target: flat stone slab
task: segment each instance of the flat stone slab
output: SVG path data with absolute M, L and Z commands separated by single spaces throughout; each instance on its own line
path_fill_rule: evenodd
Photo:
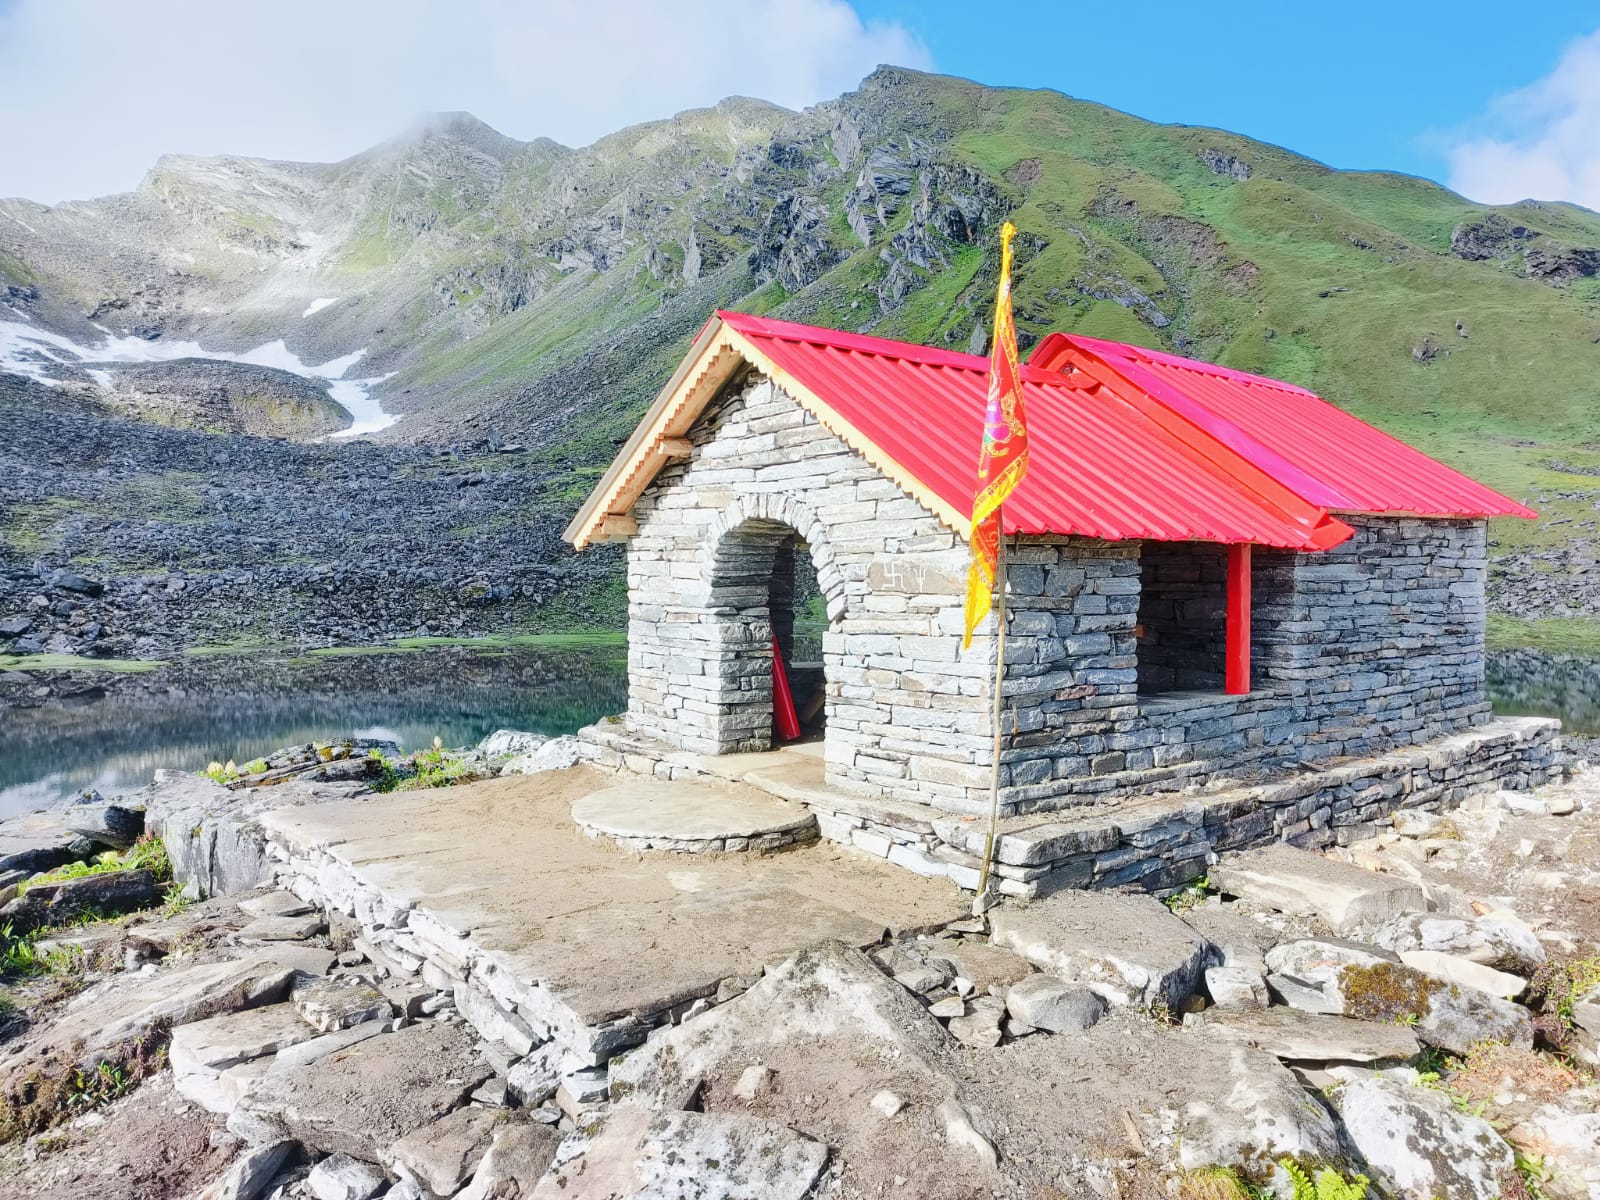
M 344 1153 L 365 1162 L 378 1162 L 396 1141 L 463 1105 L 471 1091 L 490 1077 L 492 1070 L 473 1050 L 474 1037 L 460 1025 L 429 1022 L 363 1041 L 344 1051 L 311 1064 L 282 1071 L 270 1070 L 252 1081 L 229 1120 L 229 1130 L 255 1144 L 290 1138 L 323 1153 Z
M 969 910 L 959 890 L 947 880 L 924 879 L 821 841 L 779 855 L 619 856 L 614 848 L 578 833 L 569 815 L 576 800 L 615 785 L 616 776 L 581 766 L 545 775 L 508 777 L 450 788 L 450 805 L 440 804 L 438 794 L 406 792 L 274 810 L 261 819 L 273 838 L 299 855 L 327 854 L 365 886 L 410 909 L 409 931 L 423 925 L 461 935 L 460 951 L 489 961 L 524 993 L 535 991 L 585 1025 L 645 1014 L 715 993 L 721 980 L 755 976 L 805 946 L 832 938 L 862 947 L 877 942 L 885 929 L 919 928 L 956 919 Z
M 1421 1051 L 1417 1036 L 1403 1025 L 1365 1021 L 1339 1016 L 1315 1014 L 1284 1006 L 1257 1011 L 1212 1009 L 1206 1013 L 1201 1023 L 1223 1035 L 1290 1061 L 1363 1063 L 1412 1060 Z
M 1209 873 L 1211 884 L 1224 893 L 1254 900 L 1290 914 L 1321 916 L 1336 933 L 1348 934 L 1363 926 L 1429 908 L 1426 896 L 1420 884 L 1336 861 L 1311 852 L 1280 844 L 1253 850 L 1225 854 Z
M 1209 945 L 1192 929 L 1152 897 L 1088 892 L 1064 892 L 1023 905 L 1003 906 L 991 914 L 992 940 L 1042 968 L 1070 981 L 1082 983 L 1112 1003 L 1149 1006 L 1161 999 L 1174 1008 L 1197 988 Z
M 816 818 L 803 807 L 745 788 L 736 789 L 685 780 L 639 779 L 584 795 L 572 804 L 573 821 L 590 836 L 610 836 L 629 849 L 660 849 L 692 852 L 772 849 L 817 837 Z

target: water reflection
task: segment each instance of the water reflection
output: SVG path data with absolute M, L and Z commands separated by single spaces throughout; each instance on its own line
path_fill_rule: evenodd
M 0 713 L 0 817 L 55 803 L 88 786 L 109 794 L 145 785 L 158 767 L 199 770 L 212 760 L 244 762 L 284 745 L 353 733 L 389 737 L 410 747 L 428 744 L 436 735 L 450 746 L 472 744 L 496 728 L 516 728 L 557 736 L 625 708 L 625 662 L 621 647 L 493 650 L 444 647 L 408 653 L 319 658 L 313 662 L 258 655 L 182 661 L 161 672 L 115 679 L 107 690 Z
M 1489 693 L 1496 712 L 1505 715 L 1551 716 L 1563 720 L 1565 732 L 1586 736 L 1600 735 L 1600 660 L 1590 656 L 1526 649 L 1495 651 L 1487 657 L 1486 672 Z

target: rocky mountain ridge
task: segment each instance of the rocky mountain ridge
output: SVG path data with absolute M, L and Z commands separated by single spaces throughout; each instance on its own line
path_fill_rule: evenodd
M 386 143 L 335 165 L 167 156 L 131 194 L 53 206 L 0 200 L 0 370 L 34 375 L 36 411 L 90 409 L 204 430 L 310 439 L 327 435 L 341 404 L 382 442 L 522 444 L 552 480 L 550 520 L 575 504 L 716 305 L 977 351 L 985 345 L 1000 220 L 1020 226 L 1015 293 L 1022 342 L 1059 328 L 1155 346 L 1297 381 L 1519 498 L 1552 497 L 1549 531 L 1507 522 L 1493 534 L 1508 566 L 1508 607 L 1594 523 L 1590 478 L 1600 471 L 1600 216 L 1566 204 L 1476 205 L 1422 179 L 1333 169 L 1231 132 L 1154 124 L 1053 92 L 1002 89 L 883 67 L 852 93 L 798 113 L 744 97 L 620 131 L 581 149 L 508 138 L 466 114 L 439 114 Z M 0 518 L 38 551 L 60 551 L 65 530 L 34 505 Z M 1521 609 L 1535 615 L 1600 611 L 1600 595 L 1583 591 Z M 169 361 L 180 342 L 188 355 L 226 353 L 256 366 L 207 360 L 201 385 Z M 262 362 L 294 369 L 267 389 Z M 103 344 L 123 356 L 119 363 L 85 361 Z

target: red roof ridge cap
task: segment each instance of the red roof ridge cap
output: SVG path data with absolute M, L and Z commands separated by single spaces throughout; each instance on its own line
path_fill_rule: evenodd
M 790 340 L 855 352 L 893 358 L 916 364 L 966 370 L 987 371 L 988 359 L 982 356 L 871 335 L 832 330 L 783 320 L 717 309 L 716 316 L 734 330 L 748 337 Z

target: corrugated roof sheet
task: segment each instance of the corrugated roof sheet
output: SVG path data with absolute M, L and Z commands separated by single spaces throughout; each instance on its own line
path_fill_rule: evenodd
M 1330 546 L 1350 535 L 1347 527 L 1222 447 L 1170 429 L 1141 406 L 1088 377 L 1024 368 L 1024 383 L 1031 445 L 1029 474 L 1004 507 L 1005 526 L 1010 533 L 1074 534 L 1115 540 L 1137 538 L 1239 542 L 1308 549 Z M 957 513 L 970 511 L 986 396 L 988 361 L 982 357 L 731 313 L 717 314 L 761 356 L 853 427 L 879 452 Z
M 1139 347 L 1075 335 L 1051 335 L 1100 360 L 1125 379 L 1279 479 L 1313 503 L 1332 510 L 1369 513 L 1405 513 L 1443 517 L 1536 516 L 1533 511 L 1445 465 L 1303 389 L 1287 383 Z M 1029 360 L 1042 366 L 1053 366 L 1047 338 Z
M 1536 516 L 1533 512 L 1294 385 L 1130 345 L 1054 332 L 1040 342 L 1022 369 L 1031 443 L 1029 473 L 1003 509 L 1009 533 L 1253 543 L 1310 550 L 1336 545 L 1352 532 L 1331 513 L 1403 513 L 1439 517 Z M 988 360 L 980 356 L 734 313 L 717 312 L 624 450 L 569 525 L 566 536 L 578 547 L 602 536 L 607 515 L 624 513 L 665 460 L 657 445 L 665 436 L 682 436 L 710 394 L 695 371 L 714 381 L 727 378 L 728 358 L 742 356 L 773 376 L 838 435 L 965 535 L 971 507 L 987 387 Z

